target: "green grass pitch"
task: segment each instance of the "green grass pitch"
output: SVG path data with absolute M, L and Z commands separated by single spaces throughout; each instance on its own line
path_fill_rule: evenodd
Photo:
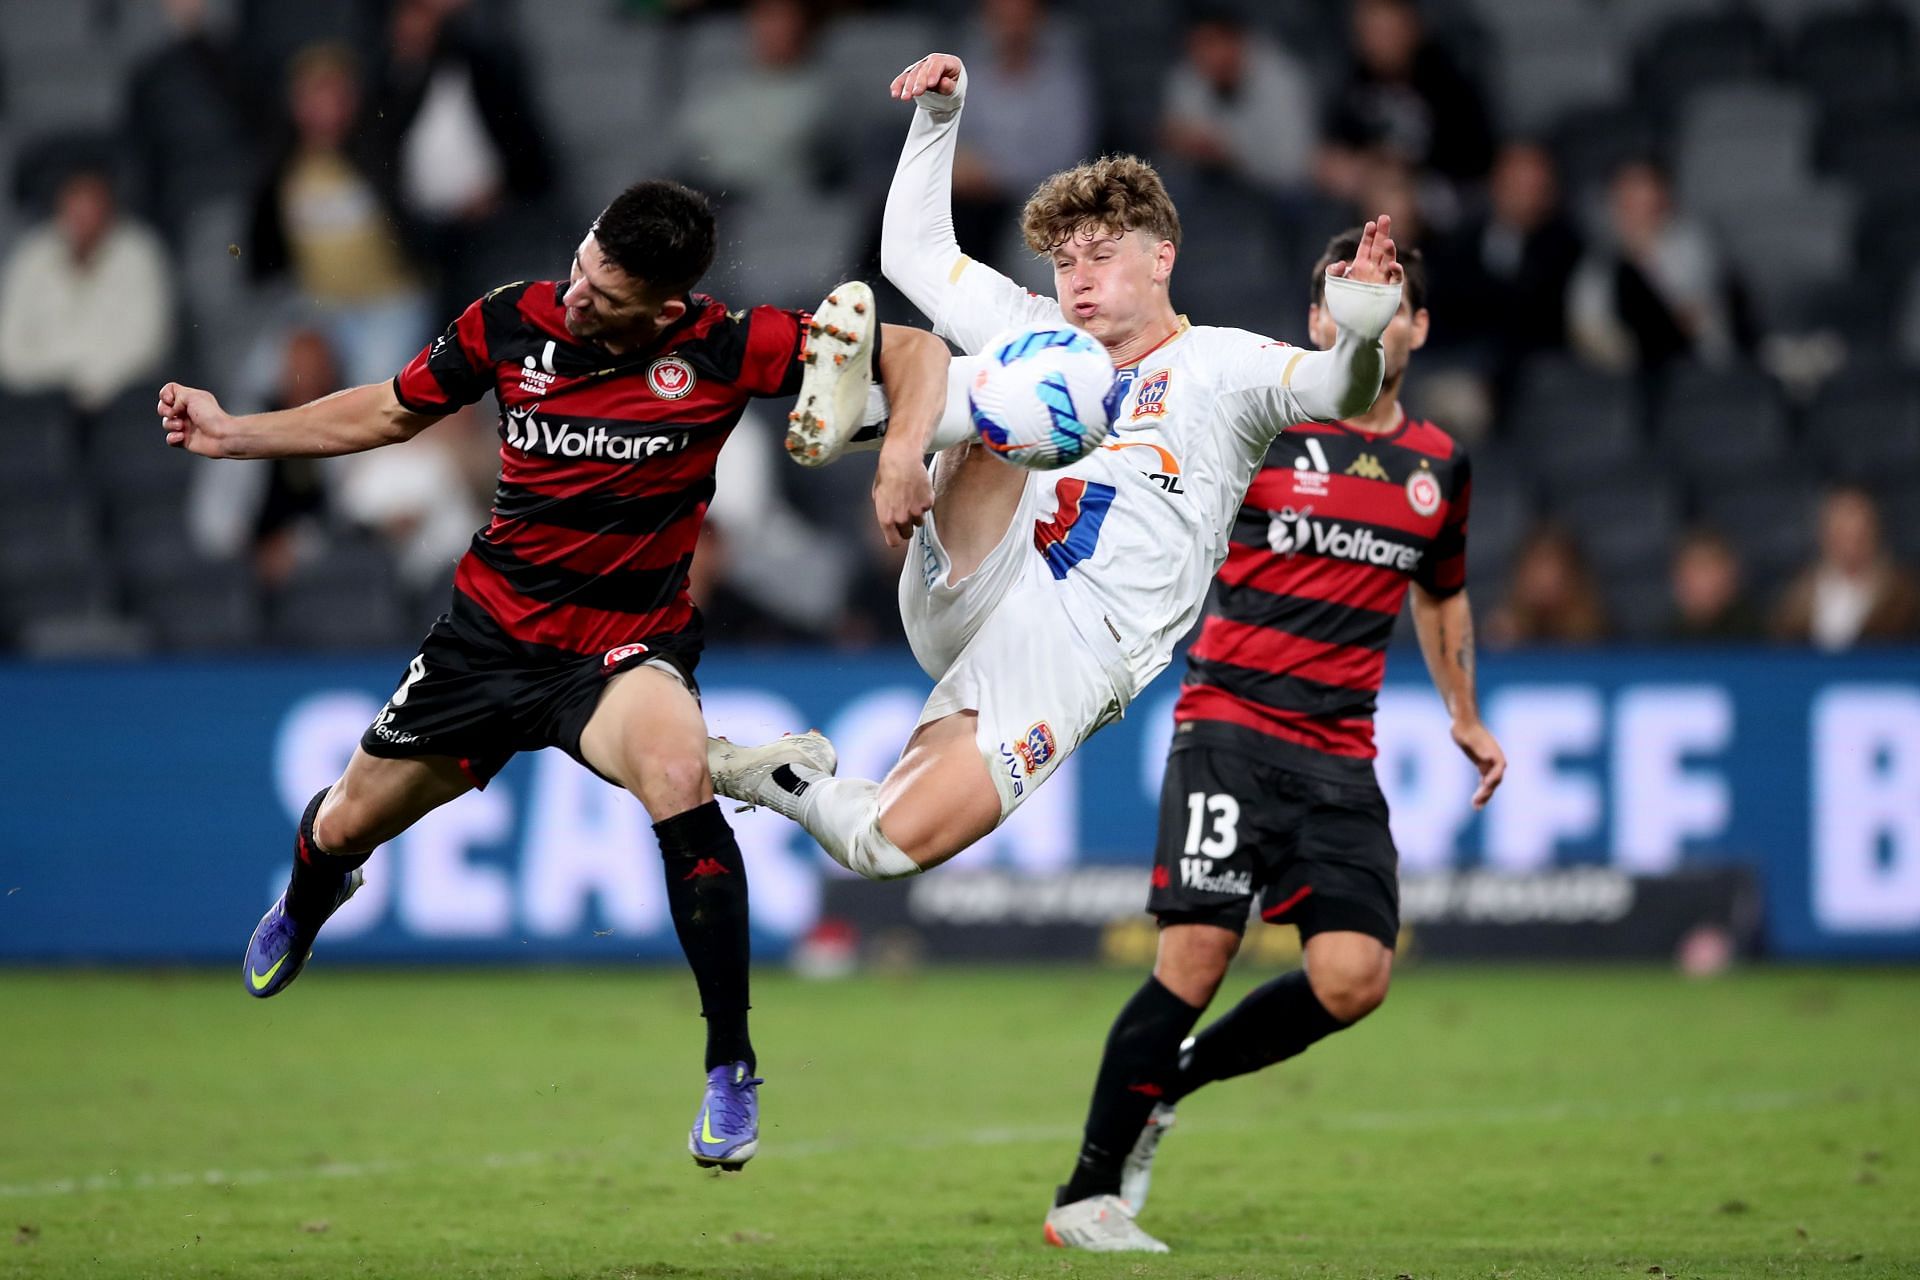
M 1164 1148 L 1145 1225 L 1174 1246 L 1170 1257 L 1066 1255 L 1040 1243 L 1040 1216 L 1072 1159 L 1090 1078 L 1108 1021 L 1139 975 L 1101 970 L 959 970 L 819 983 L 759 974 L 755 1023 L 765 1085 L 761 1155 L 739 1176 L 700 1173 L 683 1150 L 702 1075 L 690 980 L 675 971 L 379 972 L 327 967 L 324 953 L 294 990 L 268 1003 L 247 1000 L 233 974 L 0 972 L 0 1276 L 59 1277 L 1144 1277 L 1884 1277 L 1920 1275 L 1920 974 L 1913 970 L 1759 969 L 1698 983 L 1659 970 L 1410 968 L 1379 1015 L 1288 1065 L 1190 1098 Z M 1229 1000 L 1262 974 L 1232 979 Z

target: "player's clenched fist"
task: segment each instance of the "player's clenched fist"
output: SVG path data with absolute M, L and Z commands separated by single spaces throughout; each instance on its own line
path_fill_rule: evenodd
M 157 406 L 168 446 L 184 448 L 190 452 L 210 457 L 225 457 L 220 435 L 230 418 L 210 392 L 169 382 L 161 389 Z
M 891 97 L 905 101 L 910 101 L 930 92 L 949 96 L 957 91 L 964 68 L 960 58 L 950 54 L 935 52 L 924 57 L 910 66 L 893 80 L 890 89 Z

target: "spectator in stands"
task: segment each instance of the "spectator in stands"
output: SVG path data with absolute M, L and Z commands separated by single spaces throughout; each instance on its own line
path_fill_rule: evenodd
M 487 521 L 486 507 L 468 487 L 461 453 L 475 437 L 493 434 L 477 407 L 469 406 L 406 442 L 336 460 L 332 486 L 333 506 L 343 518 L 378 535 L 388 548 L 401 583 L 411 592 L 444 594 L 453 566 L 472 541 L 473 531 Z
M 1742 642 L 1758 639 L 1762 633 L 1761 618 L 1743 592 L 1741 564 L 1734 549 L 1724 536 L 1711 529 L 1696 529 L 1682 538 L 1671 562 L 1672 611 L 1665 633 L 1669 640 L 1682 643 Z
M 720 198 L 778 192 L 787 197 L 823 186 L 832 146 L 827 130 L 830 87 L 815 52 L 815 14 L 802 0 L 749 0 L 746 16 L 749 64 L 735 71 L 706 77 L 700 68 L 687 68 L 701 90 L 687 95 L 675 129 L 679 149 L 673 167 L 690 183 Z
M 1575 274 L 1569 294 L 1568 327 L 1574 345 L 1585 357 L 1604 367 L 1621 371 L 1655 368 L 1682 356 L 1719 364 L 1733 355 L 1733 334 L 1725 273 L 1718 253 L 1705 230 L 1676 212 L 1666 175 L 1650 161 L 1633 159 L 1616 170 L 1609 187 L 1607 239 L 1590 251 Z
M 359 78 L 353 54 L 343 46 L 322 45 L 305 48 L 289 66 L 290 136 L 256 195 L 248 256 L 255 281 L 290 280 L 302 298 L 317 307 L 319 322 L 339 356 L 347 386 L 383 381 L 420 348 L 431 325 L 429 304 L 403 232 L 390 165 L 383 161 L 380 136 L 362 123 Z
M 317 551 L 323 541 L 329 514 L 326 462 L 315 459 L 277 459 L 226 463 L 195 469 L 187 512 L 189 530 L 197 550 L 214 560 L 246 556 L 259 583 L 272 589 L 284 582 L 296 565 Z M 259 406 L 263 410 L 286 410 L 346 386 L 327 338 L 316 330 L 296 327 L 284 339 L 273 389 Z
M 544 130 L 527 89 L 527 74 L 512 45 L 472 15 L 469 0 L 397 0 L 389 18 L 388 43 L 372 105 L 397 180 L 400 203 L 439 275 L 443 310 L 451 314 L 496 281 L 486 255 L 499 252 L 521 228 L 515 213 L 543 202 L 554 175 Z
M 1268 192 L 1285 193 L 1309 186 L 1319 129 L 1312 83 L 1303 66 L 1269 39 L 1249 29 L 1244 17 L 1225 7 L 1199 7 L 1190 17 L 1186 35 L 1186 57 L 1166 82 L 1160 131 L 1165 152 L 1204 172 L 1226 174 Z
M 1784 640 L 1809 644 L 1826 651 L 1842 651 L 1863 643 L 1908 640 L 1920 637 L 1920 583 L 1910 571 L 1894 562 L 1882 543 L 1879 511 L 1872 497 L 1863 489 L 1843 485 L 1828 492 L 1819 512 L 1817 558 L 1796 578 L 1782 598 L 1775 619 L 1775 635 Z
M 1094 149 L 1097 131 L 1092 76 L 1080 41 L 1049 16 L 1045 0 L 981 0 L 960 48 L 970 81 L 966 121 L 953 166 L 953 211 L 957 240 L 977 253 L 991 253 L 1015 224 L 1014 209 L 1044 178 L 1085 158 Z
M 1482 91 L 1426 31 L 1415 0 L 1358 0 L 1352 10 L 1350 34 L 1352 62 L 1345 84 L 1338 91 L 1330 121 L 1328 159 L 1337 169 L 1342 160 L 1374 148 L 1384 148 L 1419 170 L 1430 170 L 1454 185 L 1472 182 L 1486 175 L 1493 155 L 1492 128 Z M 1332 194 L 1351 196 L 1335 175 Z
M 1550 153 L 1536 141 L 1520 140 L 1507 142 L 1498 152 L 1490 178 L 1486 211 L 1443 244 L 1435 255 L 1435 289 L 1450 299 L 1448 333 L 1439 335 L 1441 349 L 1467 347 L 1503 387 L 1528 354 L 1565 347 L 1568 287 L 1582 252 L 1581 240 L 1562 208 L 1557 171 Z
M 22 234 L 0 273 L 0 386 L 16 392 L 61 391 L 82 411 L 95 411 L 156 368 L 172 347 L 174 321 L 174 288 L 165 249 L 156 233 L 121 214 L 109 174 L 98 168 L 76 168 L 59 183 L 52 218 Z
M 131 72 L 124 132 L 139 169 L 140 208 L 177 244 L 198 209 L 217 199 L 244 200 L 253 181 L 261 142 L 258 125 L 264 114 L 243 61 L 209 19 L 206 0 L 165 0 L 164 7 L 174 36 Z
M 1606 638 L 1607 626 L 1601 599 L 1592 574 L 1579 547 L 1570 535 L 1555 526 L 1544 526 L 1531 532 L 1518 552 L 1506 598 L 1491 612 L 1485 629 L 1488 643 L 1498 648 L 1537 645 L 1590 645 Z

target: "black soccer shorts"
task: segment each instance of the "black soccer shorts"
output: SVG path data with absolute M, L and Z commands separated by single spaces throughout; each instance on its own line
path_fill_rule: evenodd
M 1246 754 L 1196 742 L 1177 743 L 1168 761 L 1161 799 L 1159 829 L 1148 907 L 1162 925 L 1203 922 L 1242 932 L 1257 894 L 1263 921 L 1298 925 L 1303 942 L 1321 931 L 1358 931 L 1394 948 L 1399 927 L 1397 853 L 1390 834 L 1385 798 L 1372 778 L 1350 782 L 1333 781 L 1275 765 Z
M 456 592 L 452 609 L 435 622 L 386 705 L 362 736 L 360 745 L 369 755 L 385 758 L 443 756 L 455 759 L 476 787 L 484 788 L 516 753 L 554 746 L 586 765 L 580 753 L 580 738 L 611 676 L 641 665 L 663 665 L 698 696 L 692 673 L 702 646 L 697 628 L 622 646 L 605 654 L 581 655 L 513 640 L 479 607 Z

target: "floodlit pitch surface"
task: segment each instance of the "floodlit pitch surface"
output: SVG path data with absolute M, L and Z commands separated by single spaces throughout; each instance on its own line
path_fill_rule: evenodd
M 813 984 L 764 973 L 756 985 L 764 1112 L 761 1155 L 737 1177 L 697 1172 L 683 1149 L 701 1078 L 690 980 L 669 971 L 384 973 L 328 968 L 324 954 L 287 996 L 249 1001 L 232 975 L 0 973 L 0 1276 L 998 1277 L 1003 1276 L 1620 1277 L 1913 1276 L 1920 1270 L 1920 974 L 1912 970 L 1772 970 L 1694 982 L 1656 970 L 1411 968 L 1376 1019 L 1283 1067 L 1190 1099 L 1165 1147 L 1145 1225 L 1172 1244 L 1170 1258 L 1071 1256 L 1042 1246 L 1039 1221 L 1055 1183 L 1065 1177 L 1106 1022 L 1137 979 L 1093 970 L 967 970 Z

